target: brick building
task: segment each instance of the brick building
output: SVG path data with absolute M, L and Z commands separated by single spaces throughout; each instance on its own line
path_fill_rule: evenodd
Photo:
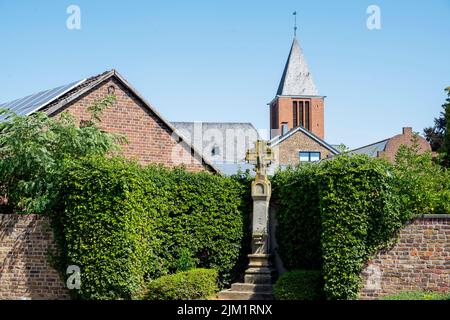
M 271 137 L 282 134 L 283 128 L 293 129 L 300 126 L 306 129 L 322 139 L 325 137 L 324 128 L 324 96 L 319 95 L 301 48 L 296 38 L 294 38 L 290 51 L 279 85 L 275 98 L 269 103 L 270 109 L 270 119 Z
M 57 116 L 63 112 L 68 112 L 75 116 L 77 123 L 89 120 L 91 115 L 85 110 L 94 103 L 101 100 L 109 94 L 114 94 L 116 98 L 115 104 L 104 110 L 100 127 L 108 132 L 121 134 L 127 136 L 128 144 L 123 146 L 123 154 L 129 158 L 135 159 L 143 164 L 156 163 L 171 167 L 175 166 L 184 165 L 187 170 L 194 171 L 206 170 L 212 172 L 217 172 L 216 167 L 206 159 L 188 142 L 178 135 L 175 127 L 161 116 L 117 71 L 112 70 L 96 76 L 53 89 L 37 93 L 5 104 L 1 104 L 0 108 L 7 108 L 20 115 L 28 115 L 40 111 L 45 112 L 50 116 Z
M 365 154 L 371 157 L 375 157 L 384 158 L 391 162 L 395 162 L 395 156 L 401 145 L 411 146 L 415 143 L 414 140 L 415 138 L 419 149 L 419 154 L 422 154 L 426 152 L 431 152 L 431 147 L 427 140 L 419 135 L 413 133 L 412 127 L 404 127 L 401 134 L 396 135 L 390 138 L 355 149 L 350 152 L 356 154 Z
M 275 163 L 281 166 L 294 165 L 301 162 L 313 162 L 328 158 L 339 154 L 338 150 L 301 126 L 291 130 L 287 133 L 276 137 L 269 141 L 269 144 L 273 151 L 275 156 Z
M 298 40 L 294 37 L 290 51 L 278 88 L 275 98 L 268 104 L 270 109 L 270 131 L 271 139 L 268 143 L 274 151 L 277 164 L 281 166 L 294 165 L 300 162 L 315 162 L 339 154 L 338 150 L 324 140 L 325 135 L 324 112 L 324 102 L 325 96 L 319 94 Z

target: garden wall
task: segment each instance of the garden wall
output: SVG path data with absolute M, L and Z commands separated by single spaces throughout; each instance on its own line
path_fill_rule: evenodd
M 56 249 L 53 238 L 48 219 L 41 216 L 33 215 L 8 215 L 0 214 L 0 299 L 22 300 L 27 299 L 68 299 L 69 295 L 57 271 L 51 267 L 48 261 L 48 253 Z
M 450 291 L 450 215 L 441 215 L 419 218 L 412 222 L 401 231 L 399 240 L 393 247 L 378 254 L 369 262 L 363 274 L 364 286 L 360 293 L 360 297 L 364 299 L 373 299 L 382 295 L 404 291 L 426 290 L 441 291 Z M 48 219 L 34 215 L 0 215 L 0 299 L 68 299 L 69 295 L 58 273 L 51 266 L 48 261 L 48 253 L 56 249 L 54 243 Z
M 450 215 L 430 215 L 413 221 L 401 231 L 399 240 L 392 248 L 379 252 L 367 265 L 363 273 L 364 288 L 359 292 L 362 299 L 373 299 L 388 294 L 398 293 L 404 291 L 419 291 L 426 290 L 442 292 L 450 292 Z

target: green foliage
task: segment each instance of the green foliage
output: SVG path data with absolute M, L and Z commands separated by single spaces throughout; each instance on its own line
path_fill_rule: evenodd
M 195 268 L 197 264 L 191 253 L 188 249 L 182 248 L 180 251 L 179 256 L 175 263 L 175 268 L 177 272 L 181 272 L 190 270 Z
M 419 146 L 417 142 L 417 138 L 414 138 L 412 146 L 401 146 L 396 156 L 396 164 L 394 168 L 394 172 L 397 179 L 397 187 L 401 198 L 402 210 L 409 212 L 411 216 L 423 214 L 446 214 L 450 213 L 450 171 L 438 165 L 433 161 L 431 153 L 419 154 Z
M 392 239 L 407 218 L 399 209 L 399 200 L 394 185 L 394 178 L 391 166 L 385 161 L 378 159 L 372 159 L 365 156 L 354 156 L 342 155 L 330 161 L 323 162 L 322 185 L 320 189 L 320 204 L 322 219 L 322 230 L 321 240 L 323 260 L 324 290 L 328 299 L 355 299 L 359 290 L 360 282 L 360 274 L 370 255 L 374 253 Z
M 450 104 L 450 87 L 445 89 L 448 96 L 445 103 L 442 106 L 443 110 L 439 117 L 434 119 L 434 127 L 429 127 L 424 129 L 425 136 L 430 143 L 433 151 L 438 151 L 440 155 L 439 159 L 441 164 L 446 167 L 450 167 Z
M 450 87 L 446 88 L 446 89 L 448 96 L 446 100 L 446 102 L 443 106 L 444 111 L 443 112 L 442 116 L 445 124 L 443 132 L 443 142 L 441 148 L 440 147 L 439 152 L 441 155 L 441 159 L 442 165 L 448 168 L 450 168 Z
M 36 113 L 29 116 L 19 116 L 6 110 L 0 110 L 0 117 L 4 118 L 0 123 L 0 195 L 7 195 L 8 203 L 7 207 L 2 207 L 3 211 L 15 211 L 25 213 L 42 213 L 49 210 L 58 198 L 60 181 L 68 161 L 90 155 L 103 155 L 118 148 L 116 143 L 125 141 L 122 137 L 106 133 L 97 128 L 95 118 L 88 125 L 80 127 L 75 126 L 74 117 L 67 113 L 62 113 L 59 119 L 49 117 L 44 113 Z M 106 107 L 114 101 L 114 97 L 110 96 L 99 102 Z M 98 110 L 96 117 L 100 114 Z
M 248 253 L 251 252 L 251 239 L 252 227 L 250 219 L 253 208 L 253 202 L 251 194 L 251 184 L 254 179 L 248 170 L 245 172 L 238 172 L 237 174 L 230 177 L 233 180 L 241 187 L 241 205 L 239 210 L 242 212 L 243 226 L 243 235 L 241 243 L 241 247 L 238 261 L 231 273 L 233 276 L 229 283 L 243 281 L 244 279 L 245 271 L 248 266 Z
M 319 300 L 324 298 L 323 289 L 323 279 L 320 271 L 314 270 L 296 270 L 287 272 L 279 277 L 273 288 L 276 300 Z
M 192 254 L 194 261 L 198 261 L 197 267 L 215 269 L 219 271 L 220 284 L 223 286 L 230 283 L 236 271 L 244 234 L 246 212 L 244 210 L 243 196 L 246 192 L 243 185 L 230 178 L 203 172 L 193 174 L 180 169 L 170 170 L 156 169 L 150 165 L 144 172 L 146 179 L 157 179 L 160 189 L 165 193 L 164 197 L 154 198 L 150 200 L 157 203 L 160 216 L 158 222 L 162 235 L 162 244 L 171 273 L 177 269 L 172 267 L 177 259 L 180 248 L 184 248 Z
M 163 276 L 150 282 L 147 288 L 147 292 L 144 297 L 144 299 L 153 300 L 187 300 L 202 299 L 204 300 L 209 298 L 219 291 L 217 283 L 218 274 L 216 270 L 210 269 L 194 269 L 189 271 Z
M 72 165 L 64 183 L 63 211 L 55 213 L 52 218 L 60 249 L 60 267 L 63 272 L 68 265 L 78 265 L 81 269 L 81 290 L 74 291 L 77 297 L 91 299 L 133 299 L 135 294 L 144 284 L 144 277 L 162 274 L 162 267 L 159 257 L 160 241 L 157 237 L 157 233 L 155 220 L 158 216 L 157 208 L 146 205 L 146 197 L 158 195 L 158 188 L 150 181 L 143 185 L 139 166 L 116 158 L 108 159 L 98 157 L 94 159 L 84 159 Z
M 401 292 L 403 293 L 394 294 L 385 296 L 380 299 L 381 300 L 450 300 L 450 293 L 446 293 L 426 292 Z
M 80 265 L 82 286 L 77 293 L 81 299 L 135 299 L 141 290 L 145 280 L 196 266 L 218 270 L 221 286 L 231 282 L 239 257 L 244 230 L 242 204 L 243 187 L 233 179 L 207 173 L 190 173 L 180 169 L 169 170 L 158 166 L 142 167 L 132 162 L 118 158 L 91 157 L 74 162 L 67 175 L 63 185 L 65 191 L 61 203 L 62 210 L 54 215 L 55 231 L 62 230 L 58 237 L 62 254 L 59 265 L 63 271 L 68 265 Z
M 366 156 L 342 154 L 330 160 L 323 161 L 317 164 L 302 164 L 296 167 L 277 172 L 273 178 L 274 198 L 278 207 L 277 214 L 278 225 L 277 236 L 279 251 L 285 265 L 289 270 L 302 269 L 321 269 L 324 279 L 324 292 L 327 299 L 356 299 L 360 284 L 360 274 L 367 259 L 378 250 L 387 246 L 393 241 L 398 230 L 421 209 L 416 207 L 405 198 L 408 176 L 413 176 L 413 166 L 406 164 L 401 168 L 395 167 L 382 159 L 370 158 Z M 424 192 L 419 189 L 410 192 Z M 400 170 L 405 176 L 399 175 Z
M 321 249 L 320 245 L 321 223 L 321 219 L 319 205 L 319 175 L 321 167 L 316 164 L 305 164 L 296 167 L 277 172 L 272 180 L 273 192 L 272 202 L 278 207 L 277 216 L 278 224 L 276 237 L 279 245 L 279 253 L 286 268 L 291 270 L 300 268 L 305 269 L 315 269 L 321 267 Z

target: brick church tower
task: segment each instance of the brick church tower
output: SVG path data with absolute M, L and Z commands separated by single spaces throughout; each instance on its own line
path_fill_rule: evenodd
M 276 96 L 269 104 L 270 108 L 270 118 L 271 138 L 284 133 L 296 127 L 301 126 L 322 139 L 324 139 L 324 96 L 319 95 L 313 80 L 301 48 L 296 38 L 294 38 L 278 89 Z

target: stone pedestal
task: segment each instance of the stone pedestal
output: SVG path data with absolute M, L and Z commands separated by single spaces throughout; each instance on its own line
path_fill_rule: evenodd
M 267 143 L 262 141 L 257 141 L 256 146 L 256 152 L 247 152 L 246 161 L 255 161 L 256 178 L 252 183 L 251 190 L 253 201 L 252 224 L 252 252 L 248 255 L 249 259 L 249 264 L 244 276 L 244 283 L 236 283 L 232 285 L 231 289 L 220 292 L 218 298 L 224 300 L 267 300 L 274 299 L 272 288 L 272 281 L 274 273 L 271 262 L 271 252 L 269 234 L 269 206 L 271 194 L 271 184 L 267 177 L 267 167 L 273 159 L 273 154 L 270 148 L 267 147 Z
M 272 284 L 272 277 L 274 270 L 269 259 L 270 259 L 270 254 L 252 254 L 248 256 L 250 261 L 248 268 L 245 273 L 245 283 L 256 284 Z
M 244 276 L 244 283 L 237 283 L 233 284 L 231 289 L 220 292 L 218 298 L 224 300 L 269 300 L 274 299 L 272 287 L 272 281 L 275 271 L 272 267 L 270 250 L 269 231 L 269 203 L 271 191 L 270 182 L 264 177 L 258 179 L 252 183 L 253 210 L 252 225 L 252 254 L 248 254 L 249 264 Z

